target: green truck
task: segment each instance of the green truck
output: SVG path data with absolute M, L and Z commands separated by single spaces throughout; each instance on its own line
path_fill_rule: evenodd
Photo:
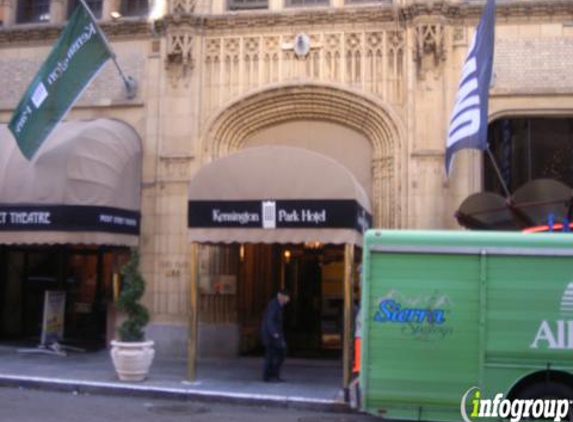
M 391 419 L 442 421 L 479 420 L 488 409 L 479 404 L 497 396 L 497 406 L 510 405 L 514 399 L 560 398 L 558 412 L 563 413 L 551 420 L 572 420 L 573 408 L 563 409 L 573 398 L 573 234 L 537 234 L 455 231 L 402 231 L 370 230 L 365 234 L 361 307 L 362 340 L 360 377 L 361 409 Z M 531 407 L 530 417 L 537 416 L 537 408 Z

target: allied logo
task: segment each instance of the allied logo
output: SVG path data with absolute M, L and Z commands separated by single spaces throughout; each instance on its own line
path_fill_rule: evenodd
M 570 282 L 564 292 L 560 304 L 561 319 L 555 321 L 543 320 L 540 324 L 533 341 L 530 345 L 531 349 L 545 348 L 555 350 L 573 350 L 573 282 Z

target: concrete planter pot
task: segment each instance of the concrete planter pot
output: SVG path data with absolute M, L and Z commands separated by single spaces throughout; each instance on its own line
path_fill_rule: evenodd
M 120 380 L 125 381 L 143 381 L 147 376 L 155 354 L 153 341 L 133 342 L 126 342 L 114 340 L 111 343 L 111 355 L 114 366 Z

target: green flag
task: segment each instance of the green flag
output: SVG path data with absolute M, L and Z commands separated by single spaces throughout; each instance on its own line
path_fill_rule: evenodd
M 72 106 L 82 92 L 103 65 L 112 55 L 101 32 L 92 18 L 90 13 L 83 5 L 83 1 L 79 4 L 62 33 L 51 53 L 34 78 L 14 112 L 8 127 L 15 137 L 18 145 L 23 155 L 30 160 L 57 124 Z

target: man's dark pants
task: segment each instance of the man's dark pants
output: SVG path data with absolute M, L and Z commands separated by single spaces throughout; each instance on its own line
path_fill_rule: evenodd
M 268 343 L 265 348 L 264 367 L 263 379 L 267 381 L 280 378 L 280 370 L 286 355 L 286 347 L 280 341 L 274 340 Z

